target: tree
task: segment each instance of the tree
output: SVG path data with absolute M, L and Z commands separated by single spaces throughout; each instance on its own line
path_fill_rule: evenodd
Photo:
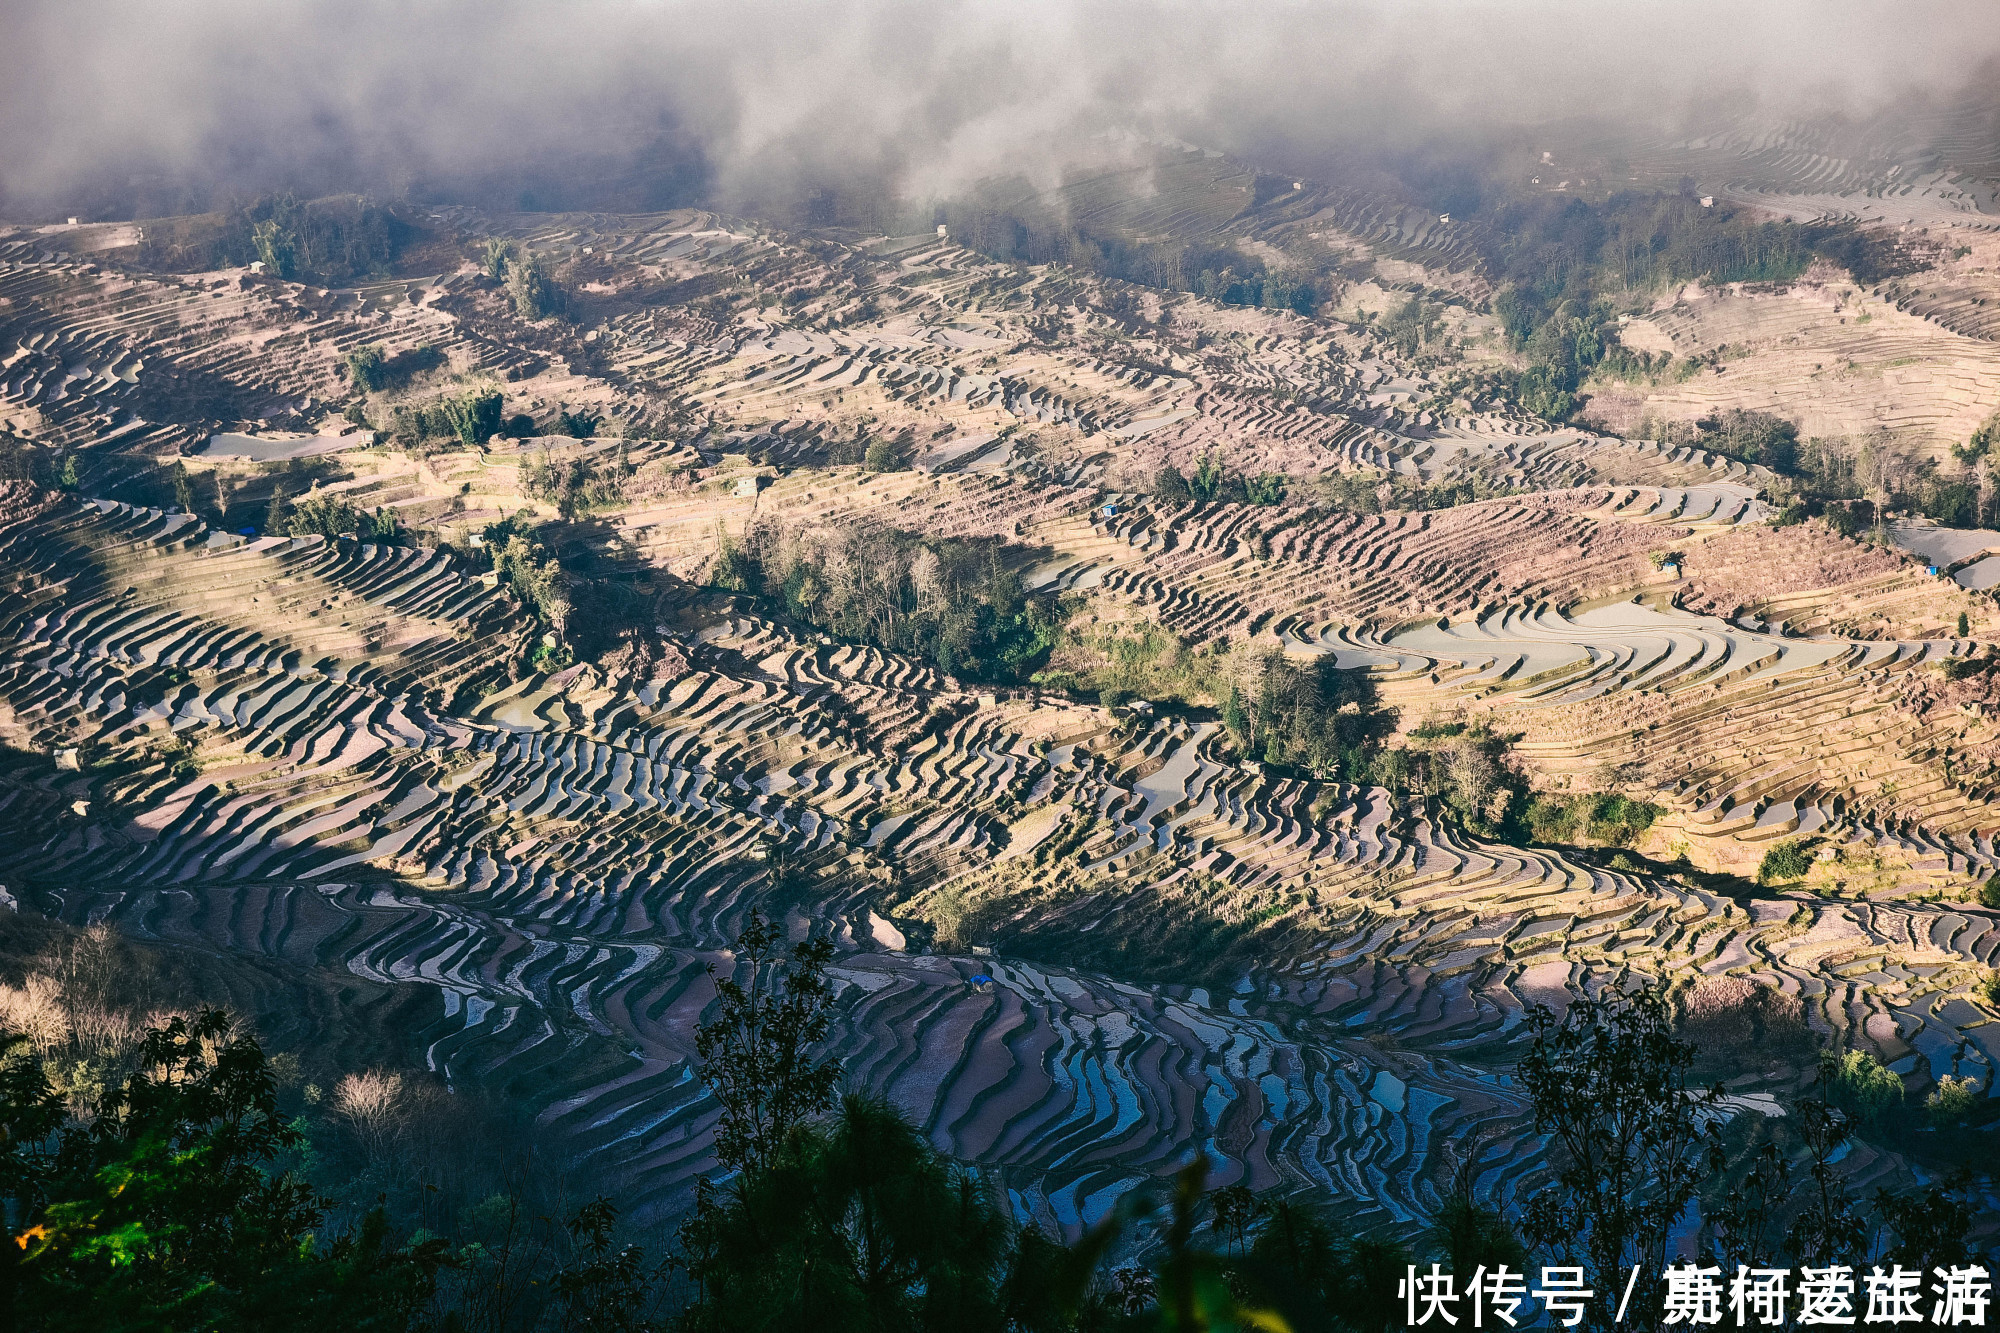
M 296 270 L 297 237 L 274 217 L 255 224 L 252 230 L 252 243 L 259 260 L 269 275 L 278 278 L 290 278 Z
M 1240 745 L 1248 745 L 1254 742 L 1254 733 L 1251 719 L 1243 706 L 1238 686 L 1231 684 L 1222 715 L 1225 726 Z
M 360 532 L 362 520 L 358 509 L 343 496 L 323 492 L 316 484 L 291 507 L 284 521 L 283 531 L 292 536 L 318 535 L 331 539 Z
M 531 251 L 524 256 L 511 257 L 506 264 L 506 290 L 519 316 L 524 319 L 538 319 L 560 313 L 565 305 L 565 295 L 552 276 L 546 256 Z
M 1797 840 L 1785 840 L 1773 845 L 1761 859 L 1756 876 L 1759 885 L 1801 879 L 1810 872 L 1813 862 Z
M 1212 452 L 1203 456 L 1187 483 L 1190 493 L 1195 500 L 1206 501 L 1216 498 L 1223 488 L 1225 471 L 1219 459 Z
M 1518 1070 L 1532 1102 L 1537 1130 L 1550 1136 L 1557 1169 L 1556 1180 L 1535 1195 L 1523 1214 L 1528 1241 L 1584 1269 L 1594 1296 L 1586 1320 L 1592 1328 L 1609 1329 L 1625 1275 L 1634 1263 L 1641 1269 L 1633 1309 L 1658 1310 L 1668 1236 L 1704 1180 L 1702 1145 L 1720 1090 L 1696 1091 L 1687 1082 L 1695 1048 L 1674 1035 L 1670 1006 L 1662 992 L 1652 989 L 1575 1000 L 1561 1017 L 1539 1004 L 1530 1014 L 1532 1045 Z
M 1006 1309 L 1058 1317 L 1075 1306 L 1088 1272 L 1069 1278 L 1078 1260 L 1030 1228 L 1015 1232 L 983 1181 L 940 1155 L 885 1102 L 857 1094 L 844 1098 L 831 1124 L 815 1120 L 831 1101 L 838 1078 L 837 1063 L 811 1054 L 827 1032 L 829 939 L 815 936 L 791 948 L 785 963 L 780 930 L 755 911 L 736 942 L 737 971 L 746 978 L 714 976 L 720 1011 L 696 1031 L 702 1074 L 724 1108 L 716 1133 L 717 1157 L 736 1177 L 725 1193 L 701 1181 L 694 1212 L 681 1230 L 682 1259 L 697 1292 L 683 1325 L 694 1330 L 1003 1329 Z
M 558 413 L 558 433 L 577 439 L 592 439 L 604 419 L 601 415 L 582 410 L 573 413 L 563 406 Z
M 500 431 L 503 401 L 502 395 L 496 388 L 474 389 L 456 398 L 446 398 L 441 405 L 450 427 L 461 443 L 468 448 L 482 445 Z
M 1004 1328 L 1008 1298 L 1024 1304 L 1032 1274 L 1022 1272 L 1023 1255 L 1065 1266 L 1030 1228 L 1015 1237 L 1005 1214 L 978 1178 L 944 1158 L 882 1101 L 850 1094 L 831 1125 L 800 1126 L 770 1160 L 751 1165 L 725 1199 L 710 1198 L 683 1231 L 684 1259 L 698 1294 L 683 1323 L 692 1330 L 907 1330 L 917 1333 Z M 1063 1309 L 1065 1292 L 1042 1289 L 1033 1304 Z
M 1943 1182 L 1930 1184 L 1910 1194 L 1894 1195 L 1878 1187 L 1873 1200 L 1875 1213 L 1894 1238 L 1878 1257 L 1883 1263 L 1898 1264 L 1926 1274 L 1936 1266 L 1965 1263 L 1970 1256 L 1968 1241 L 1973 1219 L 1972 1203 L 1967 1197 L 1971 1183 L 1970 1173 L 1962 1170 Z
M 193 514 L 195 505 L 192 483 L 184 464 L 177 461 L 170 471 L 170 481 L 175 497 L 176 503 L 183 513 Z
M 1279 1199 L 1264 1207 L 1266 1220 L 1251 1243 L 1248 1254 L 1229 1265 L 1228 1281 L 1242 1303 L 1212 1327 L 1290 1328 L 1295 1333 L 1387 1333 L 1404 1325 L 1404 1304 L 1396 1297 L 1397 1285 L 1414 1257 L 1399 1242 L 1373 1237 L 1348 1238 L 1338 1234 L 1318 1212 L 1294 1199 Z M 1469 1276 L 1471 1268 L 1453 1269 Z
M 1822 1057 L 1820 1085 L 1827 1101 L 1863 1126 L 1873 1125 L 1904 1102 L 1905 1090 L 1901 1079 L 1870 1054 L 1862 1051 L 1849 1051 L 1842 1053 L 1829 1053 Z
M 346 353 L 345 362 L 350 379 L 357 389 L 367 392 L 381 389 L 388 381 L 386 350 L 382 343 L 370 343 L 355 348 Z
M 541 543 L 524 533 L 508 531 L 502 541 L 489 531 L 488 540 L 496 576 L 507 584 L 535 616 L 559 635 L 565 631 L 571 607 L 568 581 L 558 561 Z
M 372 1212 L 358 1229 L 325 1243 L 317 1238 L 328 1204 L 294 1176 L 271 1170 L 276 1156 L 299 1145 L 303 1136 L 278 1113 L 270 1064 L 254 1039 L 236 1035 L 226 1014 L 206 1010 L 147 1031 L 136 1073 L 104 1097 L 84 1123 L 65 1127 L 44 1071 L 15 1047 L 0 1066 L 0 1184 L 19 1244 L 0 1245 L 0 1291 L 16 1327 L 40 1333 L 91 1330 L 173 1333 L 218 1328 L 401 1329 L 430 1294 L 445 1251 L 438 1240 L 392 1248 L 384 1215 Z
M 1957 617 L 1956 628 L 1957 637 L 1969 637 L 1971 630 L 1969 616 L 1965 611 L 1961 611 Z
M 513 242 L 502 238 L 489 238 L 485 243 L 483 251 L 484 270 L 494 281 L 503 281 L 507 275 L 510 261 L 516 252 Z
M 67 492 L 75 492 L 80 488 L 80 482 L 75 453 L 66 453 L 63 458 L 62 466 L 58 471 L 56 482 L 58 488 Z
M 1164 464 L 1156 474 L 1152 486 L 1152 495 L 1163 503 L 1180 504 L 1188 502 L 1192 497 L 1188 481 L 1178 468 L 1171 464 Z
M 1249 503 L 1264 506 L 1274 506 L 1282 503 L 1286 492 L 1287 478 L 1281 473 L 1265 473 L 1245 479 L 1246 497 Z
M 608 1200 L 601 1197 L 582 1207 L 565 1225 L 580 1261 L 558 1270 L 550 1284 L 561 1308 L 560 1321 L 562 1329 L 588 1330 L 592 1333 L 654 1333 L 667 1327 L 658 1315 L 667 1293 L 666 1265 L 649 1263 L 644 1250 L 637 1245 L 616 1245 L 612 1239 L 619 1212 Z
M 1197 1209 L 1203 1199 L 1207 1160 L 1199 1157 L 1176 1175 L 1162 1241 L 1165 1252 L 1154 1284 L 1157 1300 L 1155 1327 L 1166 1333 L 1220 1333 L 1224 1330 L 1261 1329 L 1277 1333 L 1289 1333 L 1288 1323 L 1274 1312 L 1245 1306 L 1231 1288 L 1229 1267 L 1220 1256 L 1192 1245 Z
M 1925 1112 L 1934 1124 L 1943 1127 L 1962 1123 L 1978 1109 L 1982 1096 L 1975 1081 L 1969 1077 L 1956 1077 L 1944 1075 L 1925 1102 Z
M 1835 1163 L 1851 1135 L 1849 1118 L 1829 1104 L 1824 1095 L 1826 1066 L 1821 1066 L 1821 1096 L 1802 1100 L 1797 1110 L 1797 1125 L 1810 1155 L 1809 1187 L 1802 1191 L 1804 1206 L 1796 1213 L 1786 1236 L 1786 1251 L 1804 1265 L 1822 1266 L 1859 1256 L 1867 1229 L 1855 1210 Z
M 813 1048 L 827 1037 L 832 990 L 824 972 L 832 956 L 832 941 L 816 935 L 791 948 L 789 966 L 781 961 L 782 929 L 753 910 L 735 945 L 735 971 L 748 971 L 743 982 L 708 968 L 720 1007 L 716 1017 L 696 1030 L 696 1048 L 703 1078 L 723 1108 L 716 1132 L 716 1156 L 726 1169 L 741 1172 L 769 1165 L 789 1134 L 828 1107 L 840 1077 L 838 1061 L 814 1058 Z
M 1525 1268 L 1528 1254 L 1510 1223 L 1498 1209 L 1479 1202 L 1474 1193 L 1472 1173 L 1462 1169 L 1451 1193 L 1438 1210 L 1430 1232 L 1432 1246 L 1443 1253 L 1452 1272 L 1467 1275 L 1483 1265 L 1490 1273 L 1503 1264 L 1519 1272 Z

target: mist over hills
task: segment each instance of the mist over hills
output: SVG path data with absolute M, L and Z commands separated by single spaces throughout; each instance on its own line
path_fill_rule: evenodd
M 1516 185 L 1513 156 L 1554 146 L 1664 143 L 1801 123 L 1880 170 L 1931 155 L 1952 166 L 1965 154 L 1946 126 L 1992 120 L 1987 64 L 2000 46 L 2000 19 L 1979 3 L 1809 4 L 1380 3 L 1231 5 L 894 3 L 820 7 L 589 0 L 557 10 L 537 3 L 147 5 L 92 0 L 15 7 L 1 93 L 0 209 L 23 218 L 155 216 L 216 208 L 231 197 L 288 189 L 305 196 L 347 191 L 496 208 L 645 208 L 787 200 L 854 181 L 918 203 L 957 195 L 981 179 L 1019 175 L 1044 189 L 1089 166 L 1132 160 L 1136 141 L 1185 140 L 1293 173 L 1369 168 L 1407 187 L 1415 201 L 1468 212 L 1498 187 Z

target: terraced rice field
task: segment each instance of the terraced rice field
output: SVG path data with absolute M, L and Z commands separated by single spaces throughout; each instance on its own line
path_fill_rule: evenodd
M 578 324 L 522 324 L 475 268 L 337 293 L 239 276 L 133 277 L 17 239 L 0 250 L 0 397 L 12 429 L 84 460 L 77 494 L 11 481 L 0 495 L 0 878 L 55 914 L 300 970 L 331 969 L 412 992 L 431 1069 L 520 1099 L 652 1211 L 676 1209 L 708 1165 L 715 1108 L 693 1066 L 693 1029 L 753 907 L 839 941 L 837 1050 L 852 1082 L 890 1096 L 944 1149 L 993 1171 L 1021 1212 L 1073 1230 L 1200 1149 L 1252 1186 L 1318 1186 L 1376 1221 L 1419 1224 L 1466 1171 L 1489 1198 L 1511 1193 L 1542 1166 L 1512 1079 L 1528 1006 L 1644 977 L 1747 976 L 1799 997 L 1822 1033 L 1874 1049 L 1919 1087 L 1955 1071 L 1991 1088 L 2000 1030 L 1970 987 L 2000 956 L 2000 919 L 1964 896 L 1994 870 L 2000 711 L 1948 693 L 1936 664 L 1983 654 L 2000 625 L 1991 603 L 1912 559 L 1804 527 L 1773 529 L 1756 469 L 1472 404 L 1365 327 L 1145 293 L 1139 318 L 1093 279 L 993 262 L 946 239 L 811 238 L 689 214 L 456 219 L 596 266 Z M 1193 649 L 1248 645 L 1367 670 L 1406 732 L 1430 716 L 1492 719 L 1536 791 L 1626 789 L 1665 806 L 1645 863 L 1474 838 L 1430 796 L 1266 771 L 1203 709 L 1112 710 L 1031 687 L 979 686 L 916 659 L 820 633 L 762 600 L 705 585 L 722 547 L 767 520 L 999 539 L 1027 585 L 1153 626 Z M 495 384 L 543 433 L 429 455 L 338 440 L 339 358 L 370 341 L 438 352 L 452 373 Z M 557 542 L 646 596 L 663 650 L 544 668 L 540 626 L 466 539 L 526 508 Z M 218 486 L 269 487 L 309 463 L 330 491 L 404 516 L 429 547 L 227 531 L 219 516 L 115 497 L 164 457 Z M 1834 847 L 1852 882 L 1729 894 L 1665 872 L 1674 842 L 1698 865 L 1740 869 L 1788 834 Z M 1364 466 L 1430 483 L 1479 476 L 1507 494 L 1442 510 L 1355 513 L 1316 500 L 1310 477 Z M 1463 256 L 1431 226 L 1328 194 L 1283 207 L 1447 269 Z M 1153 472 L 1206 458 L 1298 479 L 1276 505 L 1155 500 Z M 540 458 L 628 469 L 618 502 L 562 514 L 529 475 Z M 1959 352 L 1966 394 L 1911 410 L 1943 432 L 1981 394 L 1982 354 Z M 911 444 L 906 471 L 838 461 L 861 431 Z M 578 441 L 549 430 L 556 407 L 611 412 L 622 438 Z M 1880 322 L 1954 348 L 1977 341 L 1892 310 Z M 1231 180 L 1191 157 L 1178 190 L 1208 200 Z M 1863 1180 L 1898 1178 L 1900 1159 L 1864 1146 L 1850 1159 Z M 1700 340 L 1707 313 L 1664 312 L 1662 337 Z M 1219 226 L 1183 199 L 1147 226 Z

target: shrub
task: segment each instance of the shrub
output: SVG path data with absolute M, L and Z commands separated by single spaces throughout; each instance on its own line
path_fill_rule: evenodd
M 1974 1079 L 1967 1077 L 1953 1077 L 1948 1075 L 1941 1078 L 1925 1102 L 1926 1114 L 1934 1125 L 1944 1126 L 1962 1123 L 1977 1109 L 1979 1100 Z
M 1650 828 L 1662 812 L 1656 804 L 1613 793 L 1584 793 L 1566 797 L 1547 794 L 1537 795 L 1528 806 L 1525 819 L 1532 839 L 1543 842 L 1577 842 L 1586 840 L 1612 846 L 1630 846 Z
M 320 535 L 329 539 L 358 532 L 360 527 L 360 515 L 355 506 L 344 497 L 323 492 L 315 485 L 307 494 L 291 505 L 283 525 L 285 533 L 292 536 Z
M 420 1237 L 404 1248 L 389 1245 L 386 1214 L 375 1209 L 352 1231 L 321 1237 L 333 1204 L 280 1164 L 306 1146 L 305 1132 L 278 1112 L 274 1068 L 254 1039 L 237 1034 L 222 1012 L 205 1011 L 146 1031 L 136 1073 L 104 1089 L 86 1120 L 68 1118 L 41 1062 L 9 1036 L 0 1049 L 0 1199 L 11 1222 L 7 1290 L 8 1327 L 50 1330 L 293 1327 L 405 1328 L 429 1300 L 447 1254 L 444 1242 Z
M 1873 1124 L 1904 1101 L 1904 1085 L 1899 1077 L 1866 1052 L 1850 1051 L 1841 1054 L 1828 1054 L 1822 1061 L 1821 1075 L 1827 1102 L 1845 1111 L 1861 1124 Z
M 1810 872 L 1812 860 L 1798 840 L 1786 840 L 1774 845 L 1766 852 L 1759 865 L 1756 876 L 1758 884 L 1765 884 L 1802 879 Z
M 871 472 L 891 472 L 907 470 L 908 464 L 898 446 L 890 440 L 877 438 L 869 444 L 864 455 L 863 466 Z
M 346 355 L 345 362 L 350 379 L 357 388 L 366 391 L 375 391 L 384 387 L 388 378 L 386 367 L 386 350 L 381 343 L 370 343 L 351 350 Z
M 1996 873 L 1985 882 L 1979 893 L 1979 900 L 1982 905 L 1990 909 L 2000 909 L 2000 873 Z
M 1246 479 L 1245 484 L 1246 497 L 1249 503 L 1264 506 L 1274 506 L 1282 502 L 1285 496 L 1287 479 L 1282 473 L 1265 473 Z
M 2000 968 L 1988 972 L 1977 984 L 1974 990 L 1988 1004 L 2000 1009 Z

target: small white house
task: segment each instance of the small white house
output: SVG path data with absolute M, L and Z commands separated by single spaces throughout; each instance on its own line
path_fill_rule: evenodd
M 763 479 L 755 475 L 738 477 L 733 484 L 732 494 L 737 497 L 747 498 L 754 497 L 758 494 Z
M 1704 208 L 1713 208 L 1714 200 L 1713 196 L 1701 196 L 1699 203 Z
M 940 239 L 944 239 L 948 238 L 948 226 L 945 224 L 938 224 L 936 228 L 936 234 Z

